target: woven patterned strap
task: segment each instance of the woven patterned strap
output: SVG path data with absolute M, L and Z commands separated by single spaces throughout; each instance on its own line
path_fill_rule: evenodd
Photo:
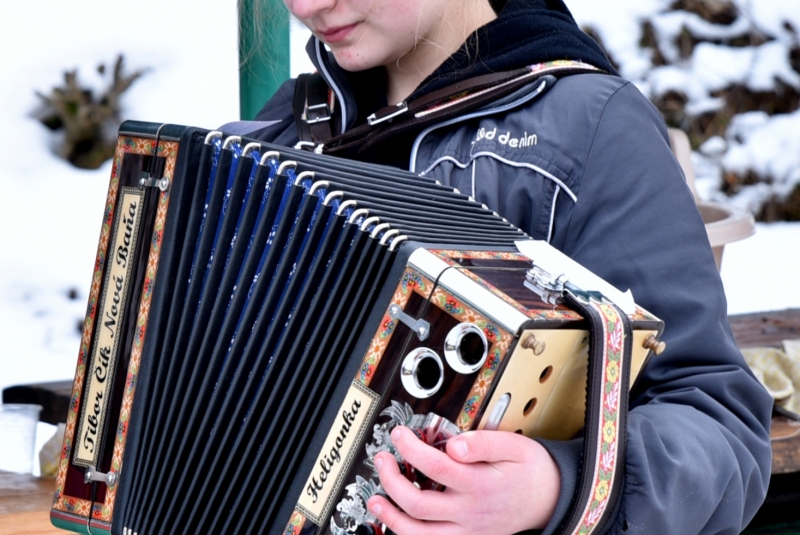
M 568 292 L 566 296 L 571 306 L 575 307 L 589 320 L 590 338 L 589 371 L 588 375 L 583 470 L 578 492 L 562 533 L 573 535 L 599 534 L 605 532 L 617 509 L 624 481 L 626 433 L 631 355 L 631 328 L 627 316 L 615 306 L 606 302 L 574 295 Z

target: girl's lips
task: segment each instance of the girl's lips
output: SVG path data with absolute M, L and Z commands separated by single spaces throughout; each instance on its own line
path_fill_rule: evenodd
M 320 35 L 323 41 L 329 44 L 333 44 L 343 40 L 353 31 L 358 24 L 358 22 L 350 25 L 339 27 L 331 28 L 320 32 Z

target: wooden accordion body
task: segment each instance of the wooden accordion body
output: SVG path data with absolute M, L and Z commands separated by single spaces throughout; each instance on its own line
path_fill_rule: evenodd
M 430 180 L 395 170 L 258 144 L 197 129 L 128 122 L 121 127 L 101 233 L 51 517 L 54 525 L 80 533 L 283 533 L 290 534 L 376 532 L 364 502 L 378 487 L 369 459 L 386 445 L 387 430 L 399 423 L 415 427 L 434 441 L 452 432 L 488 428 L 566 440 L 583 427 L 589 335 L 584 317 L 564 304 L 548 304 L 525 285 L 532 263 L 513 246 L 528 236 L 474 201 Z M 632 379 L 648 359 L 664 325 L 638 306 L 631 316 Z

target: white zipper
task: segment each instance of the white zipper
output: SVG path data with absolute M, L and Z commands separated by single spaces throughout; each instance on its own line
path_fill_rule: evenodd
M 553 233 L 554 227 L 554 223 L 556 207 L 559 194 L 562 190 L 557 187 L 554 194 L 552 203 L 551 208 L 550 218 L 547 237 L 546 239 L 547 243 L 550 243 Z
M 347 118 L 345 101 L 340 89 L 338 88 L 328 70 L 326 69 L 325 64 L 321 55 L 321 50 L 325 47 L 315 36 L 316 50 L 316 54 L 322 75 L 326 80 L 335 93 L 337 99 L 341 108 L 341 134 L 345 133 Z
M 501 113 L 519 106 L 534 98 L 543 92 L 548 80 L 542 80 L 538 87 L 530 93 L 508 104 L 496 108 L 481 110 L 462 116 L 453 118 L 431 126 L 422 131 L 417 137 L 413 145 L 410 157 L 409 168 L 410 172 L 416 172 L 416 159 L 419 148 L 423 139 L 432 131 L 449 126 L 460 122 L 498 113 Z
M 476 197 L 476 159 L 472 159 L 472 163 L 471 184 L 471 195 L 474 200 Z

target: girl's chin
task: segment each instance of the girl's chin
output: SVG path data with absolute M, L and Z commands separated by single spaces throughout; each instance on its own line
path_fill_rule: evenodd
M 353 72 L 366 70 L 377 66 L 380 62 L 372 61 L 358 54 L 351 50 L 342 50 L 338 51 L 334 50 L 333 54 L 338 65 L 345 70 Z

